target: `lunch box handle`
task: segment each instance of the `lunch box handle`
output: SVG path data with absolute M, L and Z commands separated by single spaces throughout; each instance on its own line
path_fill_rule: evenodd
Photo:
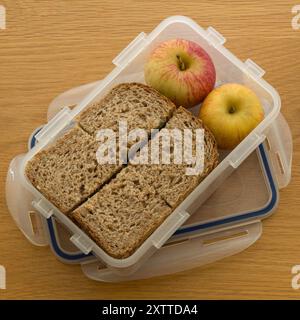
M 150 260 L 134 273 L 127 276 L 117 275 L 107 268 L 100 261 L 86 262 L 81 265 L 84 274 L 88 277 L 94 280 L 108 282 L 115 282 L 135 280 L 171 274 L 187 270 L 205 265 L 214 262 L 241 252 L 250 246 L 258 240 L 262 233 L 262 223 L 259 221 L 252 221 L 251 223 L 217 232 L 182 240 L 175 240 L 165 245 L 152 256 Z
M 286 187 L 289 183 L 291 179 L 292 158 L 293 148 L 293 143 L 292 138 L 291 131 L 287 122 L 281 112 L 276 119 L 272 124 L 268 130 L 266 140 L 266 145 L 268 152 L 277 181 L 279 189 Z
M 22 232 L 29 241 L 35 245 L 40 246 L 44 246 L 48 245 L 48 241 L 46 235 L 44 224 L 41 217 L 35 210 L 32 205 L 33 195 L 25 188 L 24 188 L 22 182 L 21 184 L 20 166 L 23 160 L 24 154 L 22 154 L 15 157 L 10 163 L 7 175 L 6 182 L 6 201 L 9 211 L 17 225 Z

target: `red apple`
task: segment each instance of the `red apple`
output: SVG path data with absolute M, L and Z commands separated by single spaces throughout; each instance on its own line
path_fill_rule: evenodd
M 216 74 L 214 65 L 210 57 L 205 50 L 196 43 L 188 40 L 180 39 L 172 39 L 164 42 L 158 45 L 151 53 L 144 67 L 145 80 L 147 84 L 155 88 L 164 95 L 168 97 L 178 106 L 192 107 L 201 102 L 215 86 Z

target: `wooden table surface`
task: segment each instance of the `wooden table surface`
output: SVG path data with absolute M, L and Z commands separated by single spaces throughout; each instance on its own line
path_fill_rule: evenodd
M 5 266 L 7 274 L 7 290 L 0 290 L 0 299 L 11 298 L 90 298 L 94 299 L 113 298 L 193 298 L 197 299 L 264 298 L 283 298 L 300 299 L 300 292 L 291 288 L 291 267 L 300 263 L 300 196 L 300 94 L 300 30 L 293 30 L 291 26 L 293 1 L 280 0 L 256 1 L 144 1 L 55 0 L 1 0 L 0 4 L 5 5 L 7 12 L 7 29 L 0 31 L 0 179 L 1 183 L 0 208 L 0 265 Z M 28 242 L 18 229 L 8 212 L 5 201 L 5 179 L 9 162 L 16 155 L 26 151 L 27 140 L 31 132 L 45 121 L 47 106 L 56 95 L 70 88 L 102 78 L 113 69 L 112 60 L 140 31 L 150 32 L 161 20 L 171 15 L 187 15 L 204 27 L 213 26 L 227 38 L 226 47 L 243 60 L 250 57 L 267 71 L 265 77 L 280 93 L 282 100 L 282 111 L 292 130 L 294 146 L 292 180 L 289 186 L 280 193 L 280 202 L 277 212 L 263 223 L 263 235 L 252 247 L 237 255 L 205 267 L 191 270 L 178 274 L 151 279 L 117 284 L 98 283 L 88 279 L 82 273 L 80 267 L 63 264 L 56 259 L 48 247 L 35 247 Z

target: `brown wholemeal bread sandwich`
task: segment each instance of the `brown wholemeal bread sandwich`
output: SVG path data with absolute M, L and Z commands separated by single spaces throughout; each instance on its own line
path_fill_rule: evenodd
M 88 107 L 76 118 L 77 125 L 48 148 L 36 154 L 28 163 L 26 167 L 26 174 L 31 183 L 51 202 L 62 212 L 66 214 L 100 246 L 110 256 L 120 259 L 130 256 L 150 235 L 217 165 L 218 157 L 216 142 L 210 131 L 203 127 L 202 122 L 188 111 L 181 107 L 176 110 L 174 104 L 155 90 L 145 85 L 136 83 L 125 83 L 114 87 L 104 98 Z M 96 150 L 99 144 L 95 139 L 97 130 L 109 128 L 118 131 L 118 123 L 120 119 L 127 120 L 128 130 L 136 128 L 145 129 L 149 135 L 152 128 L 191 129 L 204 128 L 204 170 L 200 175 L 192 176 L 185 175 L 186 164 L 131 165 L 99 165 L 96 159 Z
M 84 203 L 71 214 L 72 219 L 84 230 L 110 255 L 116 258 L 124 258 L 130 256 L 143 242 L 163 221 L 196 187 L 217 165 L 218 157 L 216 142 L 209 130 L 205 129 L 204 136 L 204 147 L 205 151 L 204 170 L 198 175 L 186 175 L 187 164 L 145 164 L 129 165 L 124 169 L 102 189 L 86 202 Z M 199 129 L 203 128 L 202 122 L 181 106 L 174 112 L 173 116 L 166 124 L 167 129 Z

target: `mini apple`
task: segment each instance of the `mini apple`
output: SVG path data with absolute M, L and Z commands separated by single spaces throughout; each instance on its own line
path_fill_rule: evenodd
M 207 96 L 202 105 L 199 112 L 199 117 L 207 127 L 211 130 L 215 137 L 219 148 L 224 149 L 232 149 L 238 145 L 262 120 L 264 117 L 264 112 L 261 104 L 255 93 L 250 89 L 242 85 L 233 83 L 227 83 L 215 89 Z
M 177 106 L 192 107 L 202 101 L 214 87 L 216 78 L 216 74 L 214 65 L 210 57 L 205 50 L 196 43 L 188 40 L 180 39 L 172 39 L 159 44 L 151 53 L 144 67 L 145 80 L 147 84 L 153 87 L 164 95 L 171 99 Z

